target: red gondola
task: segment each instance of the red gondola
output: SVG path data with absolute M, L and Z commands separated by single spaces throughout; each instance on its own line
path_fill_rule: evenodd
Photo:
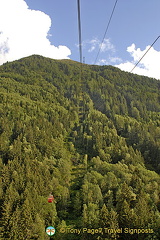
M 55 200 L 54 199 L 53 195 L 50 194 L 48 198 L 48 203 L 51 203 Z

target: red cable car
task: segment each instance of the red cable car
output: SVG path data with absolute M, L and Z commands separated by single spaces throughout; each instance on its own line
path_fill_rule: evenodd
M 48 203 L 51 203 L 55 200 L 54 199 L 53 195 L 50 194 L 48 198 Z

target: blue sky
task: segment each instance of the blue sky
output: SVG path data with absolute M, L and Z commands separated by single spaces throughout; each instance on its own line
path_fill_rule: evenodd
M 77 0 L 0 0 L 0 64 L 34 54 L 38 54 L 57 59 L 68 58 L 79 62 L 78 35 L 77 6 Z M 159 24 L 160 20 L 160 0 L 118 0 L 115 11 L 113 16 L 102 48 L 96 63 L 100 65 L 106 64 L 116 66 L 126 71 L 130 71 L 134 65 L 141 57 L 154 41 L 160 34 Z M 94 64 L 100 44 L 102 40 L 115 2 L 115 0 L 81 0 L 81 16 L 83 51 L 83 55 L 87 64 Z M 160 61 L 160 37 L 155 44 L 143 59 L 139 65 L 135 68 L 133 73 L 144 75 L 160 79 L 160 68 L 158 64 Z

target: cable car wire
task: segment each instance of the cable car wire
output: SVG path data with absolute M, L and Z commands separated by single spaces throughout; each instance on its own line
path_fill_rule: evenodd
M 115 10 L 118 0 L 116 0 L 116 1 L 113 8 L 109 21 L 107 25 L 107 27 L 104 34 L 103 38 L 98 51 L 94 64 L 96 64 L 98 57 L 100 52 L 105 38 L 109 28 L 109 26 L 111 22 L 111 20 L 113 16 Z
M 149 48 L 143 55 L 135 65 L 130 72 L 131 74 L 133 71 L 140 62 L 148 52 L 159 38 L 160 37 L 159 35 Z
M 79 47 L 80 59 L 81 64 L 82 62 L 82 41 L 81 26 L 81 21 L 80 6 L 80 0 L 77 0 L 78 12 L 78 25 L 79 39 Z

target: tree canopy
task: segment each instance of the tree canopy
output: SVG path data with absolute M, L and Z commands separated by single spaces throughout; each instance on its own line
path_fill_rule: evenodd
M 82 64 L 68 60 L 55 60 L 35 55 L 13 62 L 7 63 L 0 66 L 0 149 L 1 183 L 0 200 L 1 204 L 0 213 L 2 224 L 0 238 L 16 240 L 30 239 L 48 240 L 45 230 L 49 225 L 56 228 L 55 240 L 80 239 L 128 239 L 139 240 L 160 239 L 160 111 L 160 82 L 153 79 L 124 72 L 112 66 L 98 66 Z M 92 234 L 60 233 L 61 228 L 66 228 L 80 229 L 85 228 L 126 229 L 151 229 L 152 233 L 148 232 L 144 233 L 116 233 Z M 54 203 L 48 203 L 47 198 L 50 193 L 54 195 Z

